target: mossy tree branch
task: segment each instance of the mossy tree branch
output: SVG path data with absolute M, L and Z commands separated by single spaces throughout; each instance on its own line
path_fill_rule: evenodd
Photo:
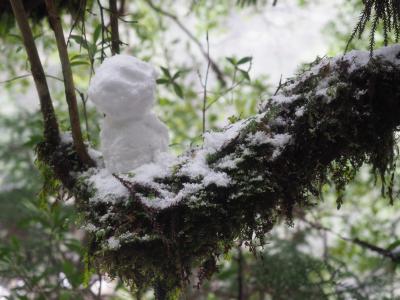
M 76 152 L 83 163 L 89 166 L 94 166 L 94 162 L 90 157 L 87 152 L 84 142 L 80 125 L 79 111 L 78 108 L 72 72 L 68 54 L 67 46 L 65 40 L 61 22 L 54 0 L 46 0 L 45 2 L 51 27 L 54 32 L 62 68 L 65 90 L 65 95 L 68 106 L 73 141 Z
M 204 146 L 187 152 L 166 167 L 162 164 L 145 166 L 129 176 L 108 174 L 104 169 L 93 168 L 72 178 L 70 173 L 57 174 L 77 196 L 79 209 L 84 214 L 88 230 L 93 233 L 89 249 L 92 262 L 111 275 L 123 278 L 130 284 L 140 288 L 161 283 L 168 296 L 186 283 L 193 267 L 198 265 L 200 282 L 215 272 L 218 257 L 233 247 L 238 239 L 254 249 L 254 235 L 262 245 L 265 234 L 280 220 L 285 219 L 291 222 L 293 207 L 307 207 L 315 201 L 320 185 L 331 181 L 342 191 L 363 163 L 370 163 L 382 177 L 393 170 L 395 140 L 394 133 L 400 124 L 400 46 L 394 46 L 377 52 L 376 56 L 368 62 L 369 52 L 355 52 L 339 58 L 325 59 L 312 65 L 309 70 L 282 85 L 278 93 L 263 105 L 258 115 L 234 124 L 220 132 L 206 134 Z M 67 152 L 69 145 L 65 143 L 64 148 Z
M 46 77 L 34 40 L 27 16 L 25 12 L 23 4 L 21 0 L 10 0 L 10 1 L 15 18 L 22 35 L 23 42 L 27 53 L 33 78 L 35 83 L 36 89 L 39 97 L 41 110 L 44 122 L 44 138 L 49 147 L 53 148 L 59 144 L 60 138 L 58 125 L 46 79 Z

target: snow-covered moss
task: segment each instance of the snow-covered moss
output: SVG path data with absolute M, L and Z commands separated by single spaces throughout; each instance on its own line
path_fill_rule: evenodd
M 369 52 L 353 52 L 337 58 L 325 58 L 312 64 L 308 70 L 283 84 L 276 95 L 262 104 L 258 115 L 231 125 L 219 132 L 205 134 L 204 146 L 189 151 L 177 158 L 165 159 L 139 167 L 130 174 L 110 174 L 101 169 L 87 170 L 69 182 L 80 182 L 74 189 L 81 198 L 80 209 L 94 232 L 89 248 L 92 260 L 112 276 L 118 276 L 135 286 L 153 285 L 160 281 L 172 289 L 187 279 L 194 266 L 198 266 L 200 280 L 214 273 L 217 258 L 231 247 L 237 238 L 251 243 L 254 235 L 263 240 L 264 234 L 281 218 L 291 219 L 294 206 L 307 206 L 311 195 L 318 193 L 319 186 L 327 181 L 327 176 L 342 190 L 363 162 L 371 163 L 383 176 L 393 168 L 394 132 L 400 124 L 400 46 L 393 46 L 376 51 L 376 56 L 369 62 Z

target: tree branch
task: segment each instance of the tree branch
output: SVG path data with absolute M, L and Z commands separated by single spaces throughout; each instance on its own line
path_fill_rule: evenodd
M 22 35 L 23 41 L 29 61 L 32 74 L 39 97 L 41 110 L 44 122 L 44 136 L 47 143 L 53 147 L 59 144 L 60 138 L 58 125 L 45 75 L 34 40 L 23 5 L 21 0 L 10 0 L 15 18 Z
M 206 133 L 203 146 L 189 151 L 180 157 L 142 166 L 129 175 L 114 176 L 103 169 L 90 169 L 74 178 L 76 183 L 72 188 L 79 200 L 79 207 L 87 222 L 87 229 L 93 233 L 89 251 L 94 263 L 113 276 L 118 276 L 140 287 L 161 282 L 168 291 L 185 284 L 194 266 L 199 266 L 199 280 L 210 277 L 217 269 L 216 263 L 218 256 L 228 251 L 239 240 L 251 245 L 255 235 L 263 245 L 265 233 L 284 217 L 291 223 L 293 207 L 308 207 L 310 198 L 318 195 L 318 187 L 327 181 L 328 174 L 338 188 L 343 188 L 363 163 L 370 163 L 383 176 L 393 168 L 394 133 L 400 124 L 400 45 L 377 50 L 376 56 L 368 62 L 369 52 L 352 52 L 342 57 L 320 60 L 311 65 L 309 70 L 281 85 L 277 94 L 263 104 L 259 114 L 231 125 L 220 132 Z
M 45 0 L 46 7 L 48 12 L 50 23 L 55 35 L 57 46 L 62 68 L 65 90 L 65 94 L 69 110 L 69 114 L 72 134 L 75 150 L 82 162 L 90 166 L 94 166 L 94 163 L 88 154 L 85 147 L 81 131 L 79 114 L 75 91 L 75 88 L 66 43 L 64 37 L 61 21 L 55 5 L 54 0 Z
M 389 249 L 386 249 L 370 243 L 366 241 L 362 240 L 358 238 L 353 238 L 345 237 L 341 235 L 326 227 L 319 223 L 310 221 L 308 220 L 304 217 L 302 217 L 301 220 L 310 226 L 315 229 L 324 231 L 332 234 L 344 241 L 352 243 L 377 254 L 383 257 L 387 258 L 391 260 L 395 263 L 399 263 L 400 261 L 400 257 L 398 253 L 395 253 Z
M 119 54 L 120 52 L 120 40 L 119 35 L 118 20 L 119 16 L 117 8 L 117 1 L 115 0 L 109 0 L 109 10 L 110 16 L 111 36 L 111 49 L 112 55 Z

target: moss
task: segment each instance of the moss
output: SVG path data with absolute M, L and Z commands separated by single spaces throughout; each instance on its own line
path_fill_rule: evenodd
M 90 189 L 83 184 L 75 185 L 77 194 L 83 197 L 80 208 L 86 219 L 105 232 L 92 238 L 88 249 L 91 262 L 112 276 L 121 278 L 134 288 L 141 290 L 146 287 L 161 285 L 159 292 L 170 292 L 186 284 L 194 266 L 199 268 L 199 281 L 205 280 L 218 269 L 217 259 L 231 248 L 237 239 L 251 245 L 254 234 L 263 244 L 265 235 L 277 221 L 285 220 L 291 225 L 293 210 L 296 206 L 307 207 L 313 205 L 321 185 L 331 180 L 341 192 L 363 163 L 371 163 L 379 176 L 386 177 L 394 167 L 394 141 L 393 134 L 400 122 L 400 71 L 388 63 L 377 60 L 349 74 L 346 64 L 332 66 L 321 74 L 312 75 L 290 85 L 285 85 L 282 91 L 287 96 L 297 95 L 294 101 L 272 107 L 273 117 L 285 120 L 285 126 L 272 125 L 271 116 L 251 119 L 236 139 L 223 146 L 218 152 L 207 157 L 207 162 L 212 170 L 224 158 L 240 158 L 236 168 L 224 170 L 231 180 L 228 188 L 211 185 L 174 205 L 161 210 L 147 207 L 140 202 L 141 197 L 161 197 L 157 190 L 142 186 L 132 181 L 120 180 L 130 192 L 130 197 L 110 204 L 105 203 L 89 204 Z M 268 134 L 287 133 L 292 139 L 273 160 L 272 157 L 274 146 L 270 144 L 251 145 L 247 135 L 261 130 Z M 194 179 L 183 176 L 177 171 L 183 166 L 177 166 L 172 176 L 157 179 L 157 183 L 165 187 L 168 192 L 177 194 L 187 182 L 200 183 L 201 178 Z M 330 101 L 322 101 L 317 89 L 320 80 L 332 79 Z M 127 232 L 132 233 L 132 238 L 120 241 L 120 248 L 111 250 L 102 246 L 112 235 L 117 237 Z M 54 173 L 68 184 L 76 179 L 62 177 L 67 174 L 59 171 Z M 296 117 L 296 112 L 301 106 L 305 113 L 300 117 Z M 106 214 L 112 214 L 112 218 L 100 220 Z M 62 159 L 56 169 L 66 165 Z M 189 151 L 185 157 L 190 161 L 191 155 Z M 52 157 L 48 162 L 57 163 Z M 358 92 L 367 89 L 366 93 Z

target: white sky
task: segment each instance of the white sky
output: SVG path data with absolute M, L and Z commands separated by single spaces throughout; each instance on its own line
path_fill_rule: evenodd
M 321 31 L 338 13 L 338 6 L 341 1 L 314 1 L 306 7 L 300 8 L 295 0 L 280 0 L 275 7 L 268 5 L 260 14 L 254 14 L 253 10 L 248 9 L 231 15 L 225 26 L 230 29 L 223 37 L 211 37 L 210 48 L 214 56 L 223 57 L 235 55 L 239 57 L 253 56 L 253 68 L 254 74 L 269 74 L 272 83 L 278 83 L 281 73 L 284 78 L 292 75 L 300 63 L 313 61 L 317 55 L 322 56 L 328 52 L 328 43 Z

